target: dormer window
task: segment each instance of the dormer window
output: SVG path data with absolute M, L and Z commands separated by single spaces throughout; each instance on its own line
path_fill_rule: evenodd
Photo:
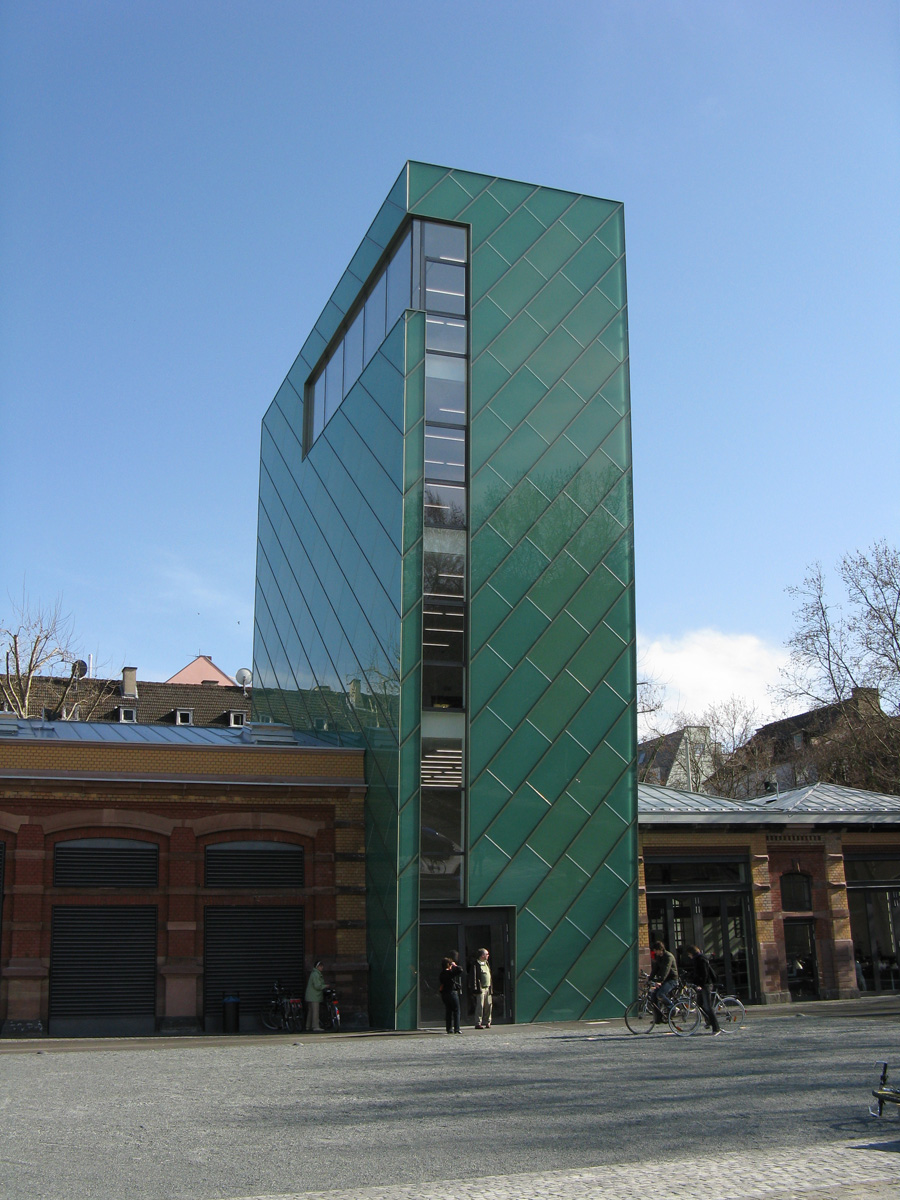
M 241 710 L 231 710 L 229 713 L 229 726 L 232 728 L 243 728 L 245 724 L 245 713 Z
M 176 725 L 188 726 L 193 724 L 193 709 L 175 709 L 175 721 Z
M 136 723 L 137 718 L 136 713 L 136 709 L 132 707 L 119 706 L 118 711 L 120 723 Z

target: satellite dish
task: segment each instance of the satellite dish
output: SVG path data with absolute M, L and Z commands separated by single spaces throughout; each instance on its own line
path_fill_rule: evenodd
M 246 668 L 240 668 L 236 673 L 235 677 L 236 681 L 242 688 L 248 686 L 252 680 L 252 672 Z
M 76 679 L 81 679 L 86 676 L 88 669 L 87 663 L 83 660 L 79 659 L 72 664 L 72 676 Z

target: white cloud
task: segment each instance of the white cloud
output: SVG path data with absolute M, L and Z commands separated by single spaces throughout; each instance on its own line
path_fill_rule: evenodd
M 736 696 L 757 708 L 761 721 L 776 715 L 767 688 L 779 681 L 779 669 L 788 659 L 784 648 L 747 633 L 726 633 L 710 628 L 690 631 L 677 637 L 667 636 L 650 637 L 638 632 L 638 677 L 654 679 L 665 690 L 665 708 L 668 713 L 682 712 L 699 716 L 706 707 Z

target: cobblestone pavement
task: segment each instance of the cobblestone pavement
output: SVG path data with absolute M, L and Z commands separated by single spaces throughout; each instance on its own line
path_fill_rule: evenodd
M 231 1198 L 217 1200 L 645 1200 L 649 1197 L 666 1197 L 675 1200 L 861 1200 L 897 1200 L 900 1190 L 900 1140 L 878 1140 L 816 1149 L 815 1154 L 781 1153 L 726 1155 L 665 1162 L 616 1165 L 574 1170 L 478 1177 L 409 1186 L 380 1187 Z
M 325 1037 L 282 1035 L 178 1039 L 112 1039 L 95 1044 L 49 1040 L 0 1044 L 0 1200 L 592 1200 L 900 1200 L 900 1121 L 894 1111 L 878 1122 L 867 1111 L 878 1075 L 874 1060 L 887 1058 L 900 1076 L 900 1006 L 849 1005 L 767 1016 L 750 1013 L 742 1030 L 720 1037 L 679 1038 L 661 1031 L 634 1038 L 619 1021 L 566 1025 L 497 1027 L 488 1036 L 467 1028 L 459 1039 L 436 1033 Z

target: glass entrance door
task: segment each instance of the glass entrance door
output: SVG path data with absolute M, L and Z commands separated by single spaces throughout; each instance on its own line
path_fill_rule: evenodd
M 900 893 L 900 888 L 860 888 L 848 888 L 851 928 L 854 945 L 858 987 L 863 991 L 900 991 Z
M 512 987 L 512 963 L 509 932 L 511 920 L 508 909 L 422 912 L 420 918 L 419 967 L 419 1027 L 443 1026 L 445 1018 L 444 1006 L 437 987 L 443 958 L 455 953 L 466 977 L 466 985 L 462 1000 L 462 1013 L 464 1021 L 474 1013 L 474 1001 L 470 985 L 473 964 L 478 950 L 483 948 L 489 950 L 494 994 L 493 1023 L 511 1023 L 514 1018 Z
M 662 940 L 675 955 L 681 970 L 687 969 L 687 947 L 696 943 L 710 960 L 719 978 L 720 991 L 724 994 L 734 994 L 746 1001 L 754 1001 L 755 979 L 751 958 L 753 947 L 750 937 L 749 896 L 738 893 L 700 894 L 690 895 L 647 895 L 650 941 Z

